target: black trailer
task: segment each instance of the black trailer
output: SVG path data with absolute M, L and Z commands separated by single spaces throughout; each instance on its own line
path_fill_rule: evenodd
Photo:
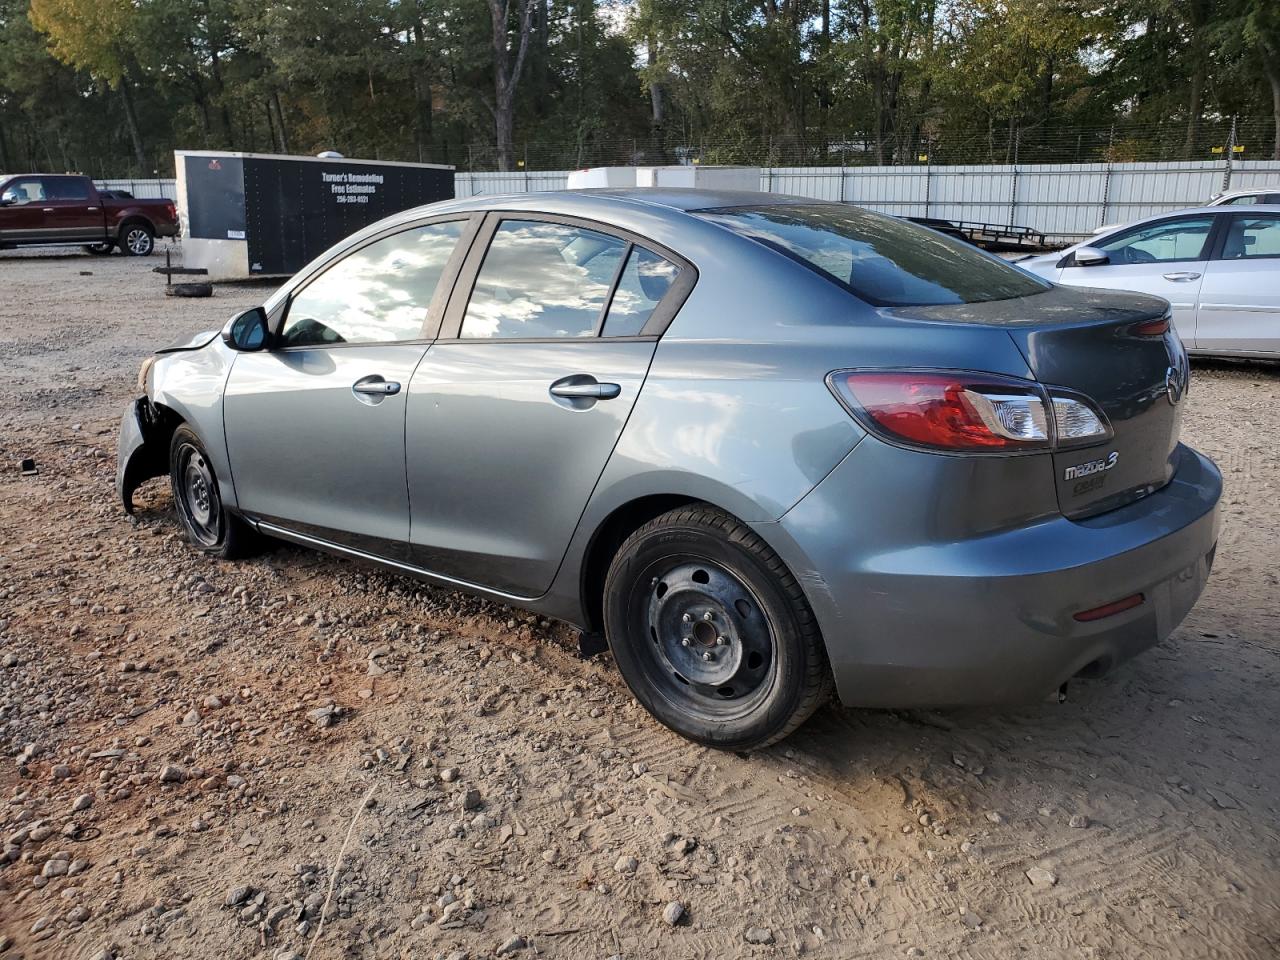
M 454 168 L 450 166 L 347 159 L 203 151 L 175 151 L 177 188 L 184 266 L 189 270 L 205 270 L 211 280 L 290 275 L 340 240 L 367 225 L 402 210 L 454 197 Z

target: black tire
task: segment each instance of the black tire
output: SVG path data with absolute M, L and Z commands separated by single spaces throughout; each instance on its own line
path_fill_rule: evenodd
M 612 560 L 605 582 L 604 613 L 606 635 L 622 676 L 638 700 L 656 719 L 686 738 L 720 749 L 751 750 L 767 747 L 794 732 L 831 694 L 831 673 L 818 625 L 797 581 L 774 551 L 746 525 L 713 507 L 693 504 L 667 513 L 640 527 L 624 542 Z
M 154 250 L 154 232 L 148 224 L 138 221 L 130 221 L 121 226 L 118 244 L 122 252 L 129 256 L 149 256 Z
M 213 468 L 204 447 L 195 432 L 184 424 L 175 429 L 170 444 L 169 457 L 171 486 L 178 520 L 188 541 L 201 552 L 224 559 L 234 559 L 255 553 L 258 544 L 258 534 L 239 517 L 227 511 L 223 505 Z
M 105 242 L 85 245 L 84 250 L 91 255 L 110 255 L 115 248 L 115 243 L 110 240 Z

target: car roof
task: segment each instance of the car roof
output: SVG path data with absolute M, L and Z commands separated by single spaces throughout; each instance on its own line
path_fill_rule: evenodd
M 750 206 L 803 204 L 831 204 L 835 202 L 790 195 L 748 191 L 712 190 L 692 188 L 588 188 L 492 195 L 480 195 L 444 201 L 404 212 L 418 216 L 439 212 L 492 210 L 496 209 L 535 210 L 550 214 L 602 215 L 611 210 L 633 209 L 638 205 L 650 208 L 664 208 L 675 213 L 685 213 L 702 210 Z
M 1280 184 L 1272 185 L 1257 186 L 1249 188 L 1238 188 L 1221 192 L 1215 198 L 1215 200 L 1237 196 L 1263 193 L 1280 192 Z

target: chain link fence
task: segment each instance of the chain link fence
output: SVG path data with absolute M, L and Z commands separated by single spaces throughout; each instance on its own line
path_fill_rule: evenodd
M 1119 122 L 1103 126 L 1067 127 L 994 125 L 984 130 L 934 134 L 923 123 L 893 132 L 764 137 L 684 136 L 674 132 L 648 138 L 517 142 L 509 163 L 509 170 L 557 170 L 601 166 L 679 164 L 740 164 L 764 166 L 848 166 L 1170 162 L 1236 159 L 1273 160 L 1277 145 L 1276 121 L 1269 119 L 1220 118 L 1205 120 L 1190 127 L 1185 120 L 1156 123 Z M 463 171 L 487 172 L 501 169 L 499 155 L 491 143 L 472 143 L 449 159 Z

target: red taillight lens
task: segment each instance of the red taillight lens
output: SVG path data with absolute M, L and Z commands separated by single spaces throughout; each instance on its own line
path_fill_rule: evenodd
M 1133 326 L 1132 331 L 1135 335 L 1144 336 L 1162 336 L 1169 331 L 1171 322 L 1169 317 L 1165 316 L 1157 320 L 1146 321 Z
M 1050 447 L 1049 417 L 1040 389 L 1028 381 L 983 374 L 906 371 L 838 371 L 827 379 L 834 392 L 867 427 L 907 443 L 945 450 L 1002 452 L 1041 449 Z

